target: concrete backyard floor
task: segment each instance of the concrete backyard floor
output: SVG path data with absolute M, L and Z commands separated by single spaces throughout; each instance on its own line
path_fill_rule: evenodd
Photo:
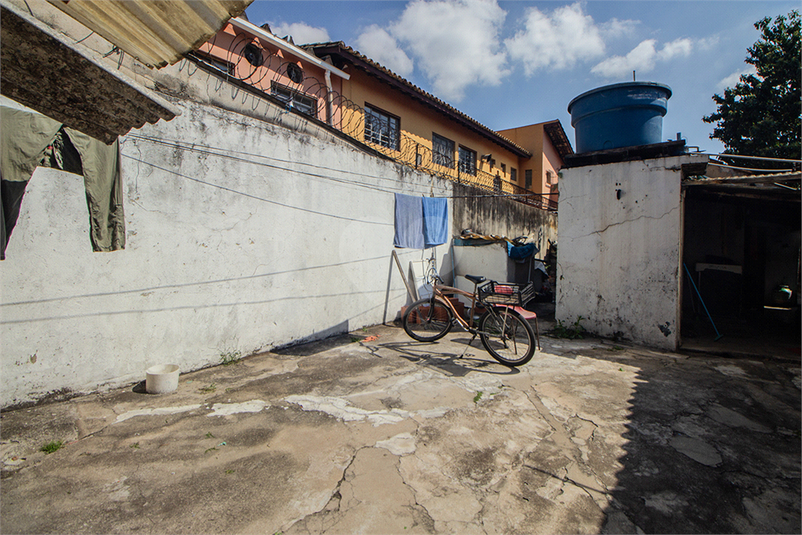
M 466 333 L 453 332 L 438 344 L 413 342 L 398 326 L 379 326 L 316 343 L 250 357 L 232 364 L 181 375 L 177 392 L 157 396 L 143 393 L 140 385 L 2 413 L 2 480 L 0 484 L 0 532 L 5 533 L 328 533 L 399 534 L 432 533 L 800 533 L 800 360 L 727 358 L 704 353 L 677 354 L 595 339 L 571 340 L 543 337 L 543 349 L 528 365 L 512 370 L 498 364 Z M 66 445 L 48 455 L 39 449 L 54 439 Z

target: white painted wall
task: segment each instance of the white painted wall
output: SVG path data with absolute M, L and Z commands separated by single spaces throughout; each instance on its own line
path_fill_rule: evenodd
M 331 135 L 320 137 L 300 133 L 219 108 L 196 103 L 176 102 L 184 113 L 172 121 L 148 125 L 121 139 L 128 248 L 114 253 L 92 253 L 88 233 L 88 216 L 81 177 L 47 169 L 38 169 L 29 184 L 18 224 L 12 234 L 5 261 L 1 263 L 0 331 L 3 408 L 37 399 L 57 391 L 89 391 L 143 380 L 149 365 L 175 363 L 184 372 L 220 362 L 223 354 L 237 352 L 245 355 L 302 340 L 323 337 L 394 319 L 408 296 L 391 255 L 393 247 L 394 194 L 451 196 L 451 183 L 369 155 Z M 423 273 L 422 251 L 398 250 L 402 265 L 417 264 L 416 273 Z M 447 258 L 448 246 L 440 246 L 436 258 Z
M 464 278 L 464 275 L 478 275 L 483 276 L 490 280 L 501 281 L 513 281 L 515 274 L 514 263 L 508 258 L 506 241 L 480 246 L 457 246 L 453 247 L 456 277 L 454 286 L 468 292 L 474 292 L 474 283 Z M 465 305 L 470 306 L 470 300 L 462 296 L 458 296 Z
M 681 191 L 681 164 L 704 161 L 704 155 L 684 155 L 674 157 L 563 169 L 560 184 L 560 204 L 558 216 L 558 249 L 556 319 L 570 325 L 582 315 L 581 326 L 600 335 L 612 337 L 618 335 L 636 342 L 656 347 L 676 349 L 679 341 L 682 220 Z

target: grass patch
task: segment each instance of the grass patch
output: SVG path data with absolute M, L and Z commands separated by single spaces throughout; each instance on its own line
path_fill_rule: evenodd
M 140 447 L 139 443 L 137 442 L 136 442 L 132 444 L 131 443 L 130 448 L 135 449 L 139 449 Z
M 233 364 L 237 362 L 242 358 L 242 354 L 240 350 L 230 350 L 221 352 L 221 364 L 225 366 Z
M 217 387 L 215 383 L 212 383 L 208 385 L 199 389 L 198 391 L 202 393 L 211 393 L 215 392 Z
M 46 454 L 49 454 L 59 450 L 64 444 L 62 440 L 55 440 L 57 441 L 52 441 L 42 446 L 40 450 Z
M 481 398 L 482 398 L 484 392 L 480 391 L 478 392 L 477 392 L 473 399 L 474 404 L 475 403 L 478 403 Z

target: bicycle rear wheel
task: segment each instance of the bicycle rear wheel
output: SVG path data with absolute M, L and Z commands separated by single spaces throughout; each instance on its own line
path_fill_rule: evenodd
M 530 324 L 516 312 L 504 307 L 498 307 L 487 311 L 480 319 L 479 326 L 481 342 L 490 355 L 502 364 L 512 367 L 523 365 L 533 358 L 535 350 L 535 337 Z
M 402 319 L 402 324 L 405 331 L 413 339 L 424 342 L 433 342 L 445 336 L 451 328 L 453 315 L 450 309 L 438 301 L 427 298 L 413 303 L 405 312 Z

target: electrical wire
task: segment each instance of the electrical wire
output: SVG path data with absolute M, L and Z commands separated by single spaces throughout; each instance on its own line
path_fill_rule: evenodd
M 363 183 L 356 182 L 352 180 L 338 179 L 326 174 L 303 171 L 284 166 L 254 161 L 254 158 L 277 162 L 292 165 L 299 165 L 323 171 L 335 172 L 351 176 L 357 176 L 397 183 L 396 179 L 343 170 L 319 165 L 282 159 L 251 153 L 202 145 L 194 143 L 190 144 L 174 140 L 167 140 L 134 134 L 129 134 L 129 137 L 135 138 L 171 147 L 189 151 L 233 160 L 269 168 L 301 174 L 306 176 L 328 180 L 348 185 L 353 185 L 384 192 L 404 191 L 404 188 L 382 188 Z M 245 158 L 238 155 L 249 156 Z
M 776 161 L 796 163 L 802 163 L 802 160 L 794 159 L 788 159 L 768 157 L 748 156 L 732 154 L 721 153 L 717 154 L 710 154 L 710 156 L 725 157 L 737 159 L 759 160 L 770 161 Z
M 230 159 L 250 164 L 303 175 L 315 178 L 390 194 L 404 192 L 408 192 L 410 188 L 400 187 L 388 187 L 376 186 L 346 179 L 339 179 L 327 174 L 301 170 L 275 164 L 255 161 L 254 158 L 287 164 L 299 165 L 322 171 L 334 172 L 350 176 L 356 176 L 389 182 L 396 183 L 397 179 L 362 173 L 309 163 L 293 161 L 246 152 L 227 149 L 194 143 L 190 144 L 176 140 L 170 140 L 135 134 L 128 134 L 129 137 L 187 151 Z M 473 198 L 501 198 L 538 197 L 545 198 L 550 196 L 533 192 L 524 194 L 503 193 L 470 195 L 457 195 L 443 196 L 450 199 Z M 427 187 L 421 184 L 421 190 Z M 173 171 L 162 169 L 168 172 Z
M 744 171 L 751 171 L 769 173 L 776 173 L 793 172 L 795 169 L 767 169 L 753 168 L 733 166 L 724 164 L 719 164 L 708 162 L 708 165 L 724 168 L 739 170 Z
M 220 185 L 209 182 L 180 173 L 176 171 L 159 166 L 153 163 L 124 154 L 123 157 L 145 164 L 160 170 L 200 184 L 212 187 L 238 195 L 271 204 L 308 213 L 347 221 L 384 226 L 394 226 L 394 223 L 390 223 L 379 221 L 371 221 L 352 218 L 291 205 L 268 199 Z

